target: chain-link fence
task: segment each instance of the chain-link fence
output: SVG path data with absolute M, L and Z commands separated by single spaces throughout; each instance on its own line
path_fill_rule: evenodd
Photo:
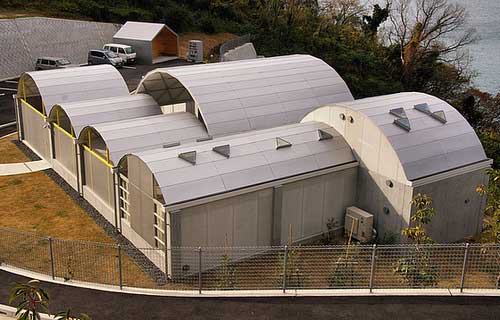
M 204 291 L 209 290 L 249 290 L 344 289 L 431 288 L 464 289 L 500 289 L 500 245 L 461 244 L 405 245 L 362 245 L 313 247 L 307 246 L 257 247 L 249 248 L 173 248 L 166 253 L 159 249 L 139 249 L 132 246 L 55 239 L 7 229 L 0 229 L 0 263 L 51 276 L 64 281 L 79 281 L 101 285 L 172 290 Z

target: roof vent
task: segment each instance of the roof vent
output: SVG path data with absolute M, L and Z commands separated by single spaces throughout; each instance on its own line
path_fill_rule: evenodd
M 161 147 L 165 148 L 169 148 L 178 146 L 182 143 L 178 142 L 174 142 L 166 144 L 165 144 Z
M 212 150 L 217 153 L 227 158 L 231 157 L 230 156 L 230 145 L 228 144 L 224 145 L 222 145 L 213 147 Z
M 400 107 L 402 108 L 398 108 L 392 109 L 389 111 L 389 113 L 399 118 L 407 118 L 406 112 L 405 112 L 404 108 Z
M 447 121 L 445 113 L 443 110 L 439 110 L 432 113 L 431 116 L 432 117 L 435 119 L 436 119 L 442 123 L 445 124 L 447 123 Z
M 415 109 L 426 114 L 431 114 L 430 108 L 429 107 L 427 103 L 424 103 L 420 104 L 414 105 L 414 109 Z
M 276 149 L 287 148 L 287 147 L 291 147 L 292 145 L 291 143 L 279 137 L 276 137 Z
M 321 129 L 318 129 L 319 141 L 328 140 L 333 138 L 333 135 Z
M 196 139 L 196 142 L 200 142 L 212 140 L 213 138 L 213 137 L 209 135 L 205 137 L 203 137 Z
M 191 152 L 186 152 L 178 154 L 178 157 L 194 165 L 196 164 L 196 151 L 189 151 Z
M 399 119 L 395 119 L 393 123 L 403 129 L 409 132 L 411 130 L 410 121 L 406 118 L 397 118 Z

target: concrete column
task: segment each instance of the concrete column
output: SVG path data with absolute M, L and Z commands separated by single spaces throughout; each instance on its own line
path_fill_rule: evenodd
M 273 209 L 272 226 L 271 231 L 272 229 L 272 235 L 271 237 L 273 246 L 277 246 L 281 244 L 281 235 L 282 213 L 282 186 L 275 186 L 273 189 Z

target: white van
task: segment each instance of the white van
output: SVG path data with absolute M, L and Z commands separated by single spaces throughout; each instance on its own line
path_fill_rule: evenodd
M 136 54 L 135 50 L 132 46 L 119 44 L 105 44 L 103 47 L 104 50 L 108 50 L 118 54 L 119 57 L 121 57 L 124 63 L 134 63 L 136 59 Z

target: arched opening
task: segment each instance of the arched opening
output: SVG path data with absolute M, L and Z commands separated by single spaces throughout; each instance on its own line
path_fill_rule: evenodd
M 19 80 L 18 84 L 17 97 L 25 103 L 32 107 L 44 116 L 47 115 L 44 103 L 38 87 L 36 83 L 33 79 L 29 74 L 24 73 Z

